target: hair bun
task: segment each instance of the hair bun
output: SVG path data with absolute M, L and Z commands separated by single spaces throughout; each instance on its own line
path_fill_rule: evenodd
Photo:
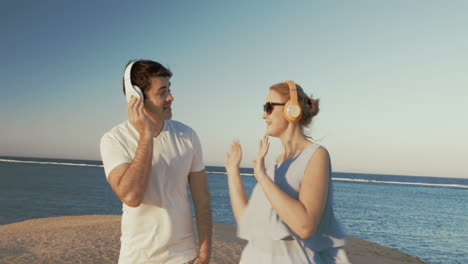
M 314 99 L 310 98 L 309 101 L 311 112 L 311 116 L 313 117 L 317 115 L 319 111 L 319 103 L 320 99 Z

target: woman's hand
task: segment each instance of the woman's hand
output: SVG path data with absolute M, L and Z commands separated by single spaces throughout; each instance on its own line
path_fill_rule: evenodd
M 145 111 L 144 110 L 144 105 L 142 101 L 136 97 L 132 96 L 127 108 L 128 118 L 130 122 L 135 128 L 141 136 L 145 135 L 151 137 L 152 137 L 154 133 L 154 129 L 152 124 Z
M 258 178 L 266 175 L 264 158 L 268 152 L 269 148 L 269 143 L 268 136 L 265 135 L 260 141 L 257 156 L 257 161 L 256 159 L 253 163 L 254 171 L 254 176 L 255 176 L 258 181 L 260 179 Z
M 242 183 L 242 178 L 240 174 L 240 170 L 239 166 L 242 159 L 242 149 L 240 144 L 238 140 L 234 140 L 231 145 L 229 151 L 226 156 L 226 160 L 225 163 L 228 181 L 229 193 L 231 204 L 232 210 L 237 223 L 239 223 L 241 215 L 242 215 L 246 207 L 248 201 L 243 184 Z
M 191 264 L 205 264 L 209 263 L 209 260 L 200 258 L 201 257 L 197 257 L 197 258 L 193 260 L 190 262 L 188 263 Z
M 228 171 L 234 169 L 239 169 L 240 163 L 242 159 L 242 148 L 238 140 L 237 139 L 232 142 L 229 152 L 227 154 L 225 163 L 226 171 Z

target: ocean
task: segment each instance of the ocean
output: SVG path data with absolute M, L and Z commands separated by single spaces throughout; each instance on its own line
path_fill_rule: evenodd
M 335 213 L 345 228 L 348 234 L 395 249 L 420 258 L 427 263 L 438 264 L 468 264 L 468 179 L 348 173 L 336 173 L 331 176 L 333 180 Z M 106 180 L 101 161 L 6 157 L 0 157 L 0 225 L 44 217 L 101 214 L 121 214 L 122 210 L 121 202 L 116 198 Z M 206 166 L 206 169 L 211 196 L 213 216 L 213 221 L 228 224 L 236 224 L 230 206 L 226 174 L 223 167 Z M 246 190 L 249 196 L 256 182 L 252 169 L 244 167 L 241 171 Z

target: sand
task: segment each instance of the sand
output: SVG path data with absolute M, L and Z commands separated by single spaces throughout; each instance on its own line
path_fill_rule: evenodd
M 0 226 L 0 263 L 8 264 L 55 263 L 116 263 L 118 258 L 120 243 L 120 216 L 110 215 L 91 215 L 87 216 L 68 216 L 37 219 Z M 383 264 L 424 263 L 419 259 L 390 248 L 356 238 L 350 236 L 347 248 L 350 259 L 355 264 Z M 235 226 L 214 223 L 213 238 L 213 247 L 211 263 L 221 264 L 238 263 L 239 257 L 245 242 L 235 236 Z

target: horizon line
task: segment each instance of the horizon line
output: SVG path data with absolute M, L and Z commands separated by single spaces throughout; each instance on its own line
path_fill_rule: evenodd
M 461 179 L 468 179 L 468 177 L 444 177 L 438 176 L 416 175 L 402 175 L 396 174 L 380 173 L 358 172 L 331 171 L 333 173 L 354 174 L 375 175 L 389 176 L 408 177 L 421 177 L 440 178 Z M 69 161 L 83 161 L 100 162 L 102 165 L 102 160 L 82 159 L 59 158 L 44 157 L 16 156 L 6 156 L 0 155 L 0 159 L 4 159 L 7 158 L 9 159 L 14 158 L 18 158 L 25 159 L 23 158 L 40 159 L 51 159 Z M 216 165 L 211 165 L 205 164 L 205 166 L 216 167 L 220 167 L 224 168 L 224 166 Z M 239 168 L 248 169 L 254 169 L 251 167 L 241 167 Z M 0 161 L 4 162 L 8 162 L 10 161 L 4 160 L 5 161 L 0 160 Z

